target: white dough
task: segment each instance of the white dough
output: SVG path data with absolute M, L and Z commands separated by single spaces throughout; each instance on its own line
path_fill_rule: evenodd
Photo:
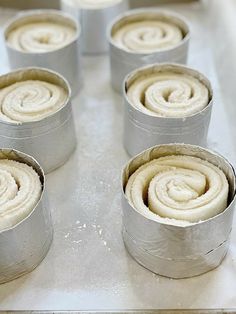
M 113 35 L 113 39 L 117 46 L 123 49 L 131 52 L 140 53 L 151 53 L 165 49 L 169 49 L 174 47 L 183 40 L 183 35 L 181 29 L 177 26 L 171 23 L 160 21 L 148 20 L 133 22 L 128 23 L 120 27 Z
M 132 105 L 139 110 L 149 115 L 155 116 L 180 118 L 192 115 L 204 109 L 209 104 L 209 92 L 207 87 L 200 81 L 194 77 L 187 74 L 176 73 L 172 72 L 159 72 L 148 75 L 141 76 L 132 83 L 127 92 L 128 99 Z
M 65 46 L 72 42 L 75 38 L 76 34 L 76 30 L 72 27 L 65 25 L 57 23 L 49 22 L 35 22 L 33 23 L 27 23 L 14 29 L 10 31 L 7 37 L 7 41 L 10 46 L 20 51 L 32 53 L 40 53 L 52 51 L 56 50 Z
M 67 96 L 66 91 L 61 87 L 47 82 L 34 80 L 28 80 L 26 81 L 18 82 L 11 85 L 0 90 L 0 120 L 12 123 L 17 123 L 19 124 L 25 122 L 38 121 L 54 113 L 64 106 Z
M 27 217 L 34 208 L 41 197 L 42 189 L 41 183 L 38 175 L 34 169 L 26 164 L 11 160 L 4 159 L 0 161 L 0 231 L 7 229 L 12 227 Z
M 206 220 L 217 215 L 226 209 L 229 190 L 229 185 L 226 177 L 222 170 L 207 161 L 203 160 L 199 158 L 182 155 L 172 155 L 153 160 L 143 165 L 134 172 L 129 179 L 126 188 L 126 195 L 130 203 L 142 214 L 153 220 L 173 223 L 182 225 Z

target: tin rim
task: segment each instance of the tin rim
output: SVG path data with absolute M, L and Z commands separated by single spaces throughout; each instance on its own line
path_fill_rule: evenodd
M 121 177 L 121 181 L 122 195 L 125 200 L 130 207 L 139 215 L 146 219 L 155 223 L 160 223 L 158 224 L 174 227 L 180 229 L 184 229 L 191 228 L 196 225 L 202 225 L 207 223 L 210 221 L 214 220 L 223 215 L 229 210 L 231 206 L 234 202 L 236 198 L 236 173 L 234 168 L 232 164 L 228 160 L 228 159 L 219 153 L 206 148 L 195 145 L 179 143 L 171 143 L 169 144 L 163 144 L 157 145 L 143 151 L 131 158 L 129 160 L 125 165 L 122 170 Z M 201 151 L 205 152 L 209 155 L 214 156 L 223 160 L 231 171 L 233 176 L 233 184 L 231 184 L 232 192 L 231 198 L 228 202 L 227 206 L 224 211 L 208 219 L 194 223 L 188 223 L 187 225 L 183 226 L 172 224 L 164 221 L 156 221 L 147 216 L 142 214 L 131 204 L 126 196 L 125 192 L 125 188 L 127 184 L 125 181 L 126 174 L 126 170 L 132 162 L 140 157 L 146 153 L 148 153 L 155 149 L 161 148 L 162 147 L 179 147 L 183 148 L 184 147 Z M 151 160 L 145 161 L 147 162 L 152 161 Z M 194 154 L 190 156 L 195 156 Z M 129 174 L 130 179 L 131 174 Z M 202 159 L 204 158 L 198 157 Z M 228 177 L 226 176 L 228 181 Z
M 62 11 L 50 9 L 51 10 L 45 9 L 37 9 L 35 10 L 23 11 L 19 13 L 8 21 L 3 28 L 3 35 L 5 44 L 8 48 L 23 54 L 28 55 L 44 55 L 54 53 L 55 51 L 59 51 L 69 46 L 80 38 L 81 32 L 81 27 L 78 21 L 71 15 Z M 34 17 L 38 20 L 40 20 L 40 16 L 48 16 L 49 21 L 50 20 L 55 22 L 54 17 L 64 19 L 64 23 L 66 20 L 72 22 L 76 32 L 74 38 L 72 38 L 70 42 L 63 46 L 56 49 L 50 51 L 38 52 L 34 52 L 22 51 L 10 45 L 7 39 L 8 35 L 9 32 L 11 27 L 15 28 L 14 25 L 28 18 L 32 18 Z
M 128 0 L 120 0 L 112 4 L 108 3 L 107 5 L 103 7 L 98 7 L 100 8 L 96 7 L 95 8 L 89 7 L 76 7 L 72 5 L 67 3 L 63 0 L 61 0 L 61 4 L 62 3 L 68 6 L 68 7 L 75 8 L 79 10 L 97 11 L 104 10 L 105 10 L 109 8 L 117 6 L 115 5 L 119 5 L 123 2 L 125 2 Z
M 11 127 L 17 126 L 18 127 L 25 126 L 29 126 L 30 127 L 39 125 L 43 122 L 42 121 L 46 122 L 50 122 L 50 120 L 54 118 L 57 114 L 67 107 L 70 103 L 71 95 L 71 89 L 70 85 L 67 80 L 67 79 L 57 72 L 46 68 L 38 67 L 27 67 L 23 68 L 19 68 L 16 70 L 9 71 L 8 73 L 1 75 L 0 76 L 0 81 L 4 79 L 5 77 L 10 76 L 14 77 L 15 76 L 22 72 L 23 73 L 27 74 L 27 72 L 36 71 L 43 75 L 44 74 L 49 74 L 50 76 L 54 76 L 55 78 L 60 80 L 63 84 L 66 91 L 67 95 L 64 105 L 56 111 L 45 117 L 39 120 L 23 122 L 18 124 L 9 122 L 7 121 L 0 120 L 0 125 L 3 124 L 8 126 Z
M 189 25 L 186 20 L 182 15 L 176 13 L 169 10 L 160 9 L 152 8 L 154 9 L 146 8 L 139 8 L 137 9 L 133 9 L 119 15 L 114 19 L 112 21 L 108 26 L 107 29 L 107 35 L 108 41 L 110 44 L 121 52 L 125 52 L 129 55 L 133 55 L 144 56 L 155 54 L 168 52 L 173 51 L 178 48 L 180 47 L 190 40 L 191 33 Z M 177 44 L 173 47 L 154 51 L 149 53 L 138 52 L 133 52 L 126 49 L 123 49 L 117 45 L 117 43 L 113 40 L 112 33 L 113 29 L 119 21 L 120 23 L 124 18 L 129 18 L 136 15 L 138 16 L 143 14 L 144 16 L 145 14 L 162 15 L 166 16 L 168 20 L 169 19 L 176 18 L 179 22 L 183 24 L 186 29 L 186 33 L 184 37 L 181 41 L 181 42 Z
M 213 105 L 214 95 L 212 85 L 208 78 L 203 74 L 197 70 L 188 66 L 175 63 L 163 62 L 165 63 L 155 63 L 143 66 L 127 74 L 123 81 L 122 88 L 123 98 L 124 96 L 125 100 L 132 109 L 145 117 L 149 117 L 151 119 L 158 120 L 156 119 L 169 120 L 176 121 L 195 117 L 203 114 L 207 111 L 209 107 Z M 135 107 L 133 105 L 130 101 L 127 96 L 127 87 L 128 81 L 132 79 L 136 75 L 140 72 L 150 70 L 153 68 L 158 70 L 157 72 L 165 70 L 165 67 L 173 67 L 174 71 L 182 73 L 190 74 L 187 72 L 192 72 L 190 75 L 198 79 L 201 78 L 201 82 L 205 85 L 208 90 L 210 95 L 208 103 L 203 109 L 191 115 L 180 117 L 170 117 L 156 116 L 142 112 L 142 111 Z
M 8 158 L 6 156 L 6 159 L 13 160 L 15 160 L 26 164 L 32 167 L 36 172 L 39 176 L 42 187 L 42 189 L 40 197 L 38 201 L 35 205 L 34 207 L 26 217 L 13 226 L 4 230 L 0 231 L 0 235 L 6 232 L 8 232 L 16 228 L 25 221 L 31 217 L 41 201 L 42 201 L 43 196 L 45 193 L 46 187 L 46 183 L 45 174 L 43 169 L 36 159 L 30 155 L 27 154 L 18 150 L 10 148 L 0 148 L 0 153 L 3 152 L 8 152 L 9 154 L 13 153 L 17 158 L 19 157 L 19 159 Z M 37 170 L 35 166 L 37 166 Z M 26 161 L 24 160 L 27 159 Z

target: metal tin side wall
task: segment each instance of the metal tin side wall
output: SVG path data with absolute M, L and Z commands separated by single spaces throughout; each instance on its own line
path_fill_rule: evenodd
M 227 252 L 231 233 L 235 202 L 235 175 L 234 170 L 227 160 L 220 156 L 210 151 L 197 146 L 186 145 L 182 144 L 171 144 L 167 145 L 160 145 L 143 152 L 134 158 L 128 163 L 123 172 L 122 193 L 123 223 L 123 236 L 126 247 L 131 255 L 141 264 L 150 270 L 161 275 L 174 278 L 182 278 L 195 276 L 211 270 L 219 265 Z M 226 210 L 218 215 L 205 221 L 184 226 L 180 226 L 153 220 L 141 214 L 134 208 L 129 203 L 124 193 L 124 188 L 130 175 L 143 164 L 151 160 L 159 157 L 174 154 L 179 155 L 183 154 L 198 157 L 209 161 L 222 169 L 226 175 L 230 185 L 229 204 Z
M 26 163 L 31 166 L 36 170 L 40 177 L 42 185 L 42 195 L 37 205 L 25 219 L 10 229 L 0 232 L 0 284 L 12 280 L 25 274 L 33 270 L 45 257 L 51 245 L 53 235 L 53 231 L 50 211 L 46 192 L 45 177 L 42 169 L 36 161 L 32 157 L 15 150 L 0 149 L 0 159 L 7 158 Z

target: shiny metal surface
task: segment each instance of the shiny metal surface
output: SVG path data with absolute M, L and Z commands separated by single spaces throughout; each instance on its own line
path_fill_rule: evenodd
M 27 155 L 15 150 L 5 149 L 0 149 L 0 159 L 10 159 L 26 163 L 31 166 L 36 170 L 40 177 L 43 189 L 42 190 L 42 195 L 38 203 L 31 213 L 22 221 L 13 227 L 4 231 L 0 232 L 0 284 L 7 282 L 26 274 L 34 269 L 43 260 L 49 249 L 52 241 L 53 231 L 50 211 L 46 192 L 45 179 L 44 173 L 38 162 L 28 155 Z
M 6 24 L 4 32 L 5 43 L 11 69 L 14 69 L 33 66 L 46 68 L 58 72 L 67 79 L 71 87 L 72 92 L 72 96 L 75 96 L 82 87 L 82 73 L 80 52 L 81 48 L 80 36 L 81 30 L 79 25 L 76 20 L 69 15 L 58 10 L 48 10 L 35 10 L 23 11 L 18 14 Z M 56 50 L 42 53 L 29 53 L 16 50 L 9 45 L 7 41 L 7 35 L 12 29 L 29 21 L 55 21 L 68 24 L 75 28 L 77 30 L 76 38 L 71 43 L 66 46 Z
M 147 66 L 134 71 L 126 77 L 123 86 L 124 110 L 124 146 L 129 155 L 133 156 L 148 148 L 159 144 L 178 143 L 195 144 L 193 145 L 206 146 L 207 144 L 207 135 L 211 116 L 213 101 L 213 92 L 210 81 L 203 75 L 197 71 L 184 66 L 171 64 L 163 64 L 159 65 L 155 64 L 153 65 Z M 170 118 L 150 116 L 136 109 L 129 101 L 127 95 L 127 90 L 134 80 L 143 75 L 147 75 L 150 73 L 158 72 L 163 70 L 189 74 L 201 81 L 209 89 L 210 99 L 208 106 L 199 112 L 191 116 L 183 118 Z
M 103 314 L 235 314 L 234 310 L 227 309 L 211 310 L 180 310 L 158 310 L 152 309 L 154 310 L 120 310 L 98 311 L 93 311 L 89 310 L 81 311 L 23 311 L 24 314 L 71 314 L 69 313 L 76 314 L 98 314 L 96 313 Z M 19 313 L 19 311 L 10 311 L 9 314 Z
M 64 107 L 55 113 L 39 121 L 23 123 L 18 125 L 10 123 L 4 121 L 0 121 L 0 142 L 3 147 L 9 147 L 19 150 L 36 158 L 42 166 L 45 172 L 48 173 L 59 167 L 65 163 L 75 149 L 76 143 L 76 138 L 75 129 L 70 98 L 70 88 L 67 82 L 60 76 L 56 73 L 45 69 L 33 68 L 26 68 L 11 72 L 0 77 L 0 88 L 14 83 L 18 81 L 34 79 L 43 80 L 56 84 L 64 88 L 68 93 L 68 97 Z
M 235 182 L 235 174 L 234 170 L 227 160 L 208 150 L 195 146 L 179 144 L 164 145 L 156 146 L 141 153 L 132 159 L 124 169 L 122 183 L 123 235 L 125 244 L 130 254 L 141 264 L 157 274 L 173 278 L 185 278 L 199 275 L 213 269 L 219 265 L 225 256 L 228 248 L 230 235 L 232 228 L 233 217 L 236 199 L 235 198 L 236 187 Z M 207 160 L 224 171 L 230 185 L 229 204 L 226 210 L 220 214 L 208 220 L 183 227 L 154 221 L 142 215 L 134 208 L 129 203 L 124 193 L 124 190 L 130 176 L 141 166 L 149 161 L 167 155 L 186 155 L 198 157 Z
M 127 249 L 136 261 L 141 265 L 150 270 L 154 273 L 159 274 L 163 276 L 177 279 L 184 278 L 194 277 L 212 270 L 219 266 L 227 253 L 229 245 L 229 241 L 224 242 L 223 244 L 211 252 L 205 255 L 196 257 L 186 260 L 173 260 L 168 258 L 164 258 L 160 256 L 156 256 L 148 253 L 142 248 L 138 246 L 134 239 L 130 236 L 125 229 L 123 232 L 123 238 Z
M 172 3 L 177 3 L 188 2 L 190 3 L 196 1 L 202 1 L 200 0 L 130 0 L 130 5 L 133 7 L 138 7 L 149 6 L 164 5 Z
M 123 0 L 120 2 L 110 6 L 103 8 L 97 9 L 93 9 L 79 8 L 69 5 L 65 0 L 61 0 L 61 9 L 66 12 L 74 16 L 79 22 L 81 26 L 82 32 L 82 50 L 84 54 L 99 54 L 104 53 L 108 51 L 108 43 L 106 35 L 108 25 L 115 17 L 121 13 L 125 12 L 128 8 L 128 0 Z
M 140 67 L 150 64 L 164 62 L 187 63 L 188 50 L 190 37 L 190 30 L 188 25 L 185 21 L 183 17 L 173 12 L 154 8 L 150 9 L 143 8 L 139 9 L 131 10 L 120 15 L 113 21 L 108 30 L 108 36 L 110 52 L 110 61 L 111 83 L 112 87 L 121 94 L 123 81 L 128 73 Z M 184 33 L 184 39 L 176 47 L 153 53 L 145 54 L 135 53 L 119 48 L 113 40 L 112 36 L 114 32 L 129 21 L 136 21 L 144 18 L 145 17 L 152 19 L 157 19 L 170 21 L 180 27 Z
M 116 311 L 125 313 L 129 310 L 137 309 L 142 313 L 151 313 L 159 309 L 176 309 L 182 314 L 185 309 L 204 309 L 200 313 L 206 313 L 215 308 L 217 313 L 227 312 L 220 309 L 227 308 L 236 309 L 236 228 L 233 226 L 229 252 L 221 265 L 216 269 L 203 275 L 187 279 L 174 280 L 156 275 L 138 264 L 125 250 L 121 233 L 122 228 L 121 211 L 120 175 L 122 169 L 129 159 L 123 147 L 122 137 L 123 129 L 123 111 L 122 98 L 110 88 L 109 61 L 106 55 L 97 57 L 84 57 L 84 87 L 79 95 L 73 101 L 73 107 L 78 143 L 77 149 L 65 165 L 47 175 L 47 183 L 54 225 L 54 239 L 50 250 L 44 261 L 32 272 L 16 280 L 0 286 L 0 310 L 77 311 L 102 311 L 109 313 Z M 205 74 L 212 83 L 214 90 L 214 103 L 209 131 L 208 147 L 224 155 L 236 166 L 236 145 L 234 134 L 236 110 L 235 99 L 228 91 L 235 92 L 235 50 L 229 50 L 233 45 L 235 38 L 234 29 L 226 16 L 228 24 L 224 24 L 222 19 L 212 15 L 213 9 L 220 10 L 223 16 L 226 9 L 230 9 L 232 20 L 235 24 L 235 0 L 224 1 L 220 0 L 209 1 L 209 8 L 205 1 L 181 5 L 170 5 L 165 7 L 184 15 L 191 23 L 192 37 L 189 54 L 189 65 Z M 0 73 L 8 72 L 7 56 L 0 36 L 1 64 Z M 16 12 L 5 10 L 0 12 L 0 25 Z M 218 37 L 214 23 L 220 27 L 223 34 Z M 222 79 L 218 81 L 218 73 L 222 73 Z M 216 51 L 220 58 L 215 60 Z M 226 6 L 229 1 L 233 7 Z M 224 57 L 227 49 L 227 58 Z

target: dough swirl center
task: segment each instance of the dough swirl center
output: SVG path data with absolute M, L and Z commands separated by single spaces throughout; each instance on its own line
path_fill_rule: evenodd
M 144 113 L 151 115 L 163 117 L 184 117 L 192 115 L 204 109 L 209 104 L 209 92 L 207 87 L 200 81 L 194 77 L 186 74 L 167 72 L 157 72 L 156 74 L 144 75 L 135 80 L 128 89 L 127 96 L 132 105 Z
M 16 123 L 20 123 L 40 120 L 50 115 L 60 109 L 65 103 L 67 96 L 66 91 L 61 87 L 47 82 L 34 80 L 24 81 L 15 83 L 11 85 L 0 90 L 0 119 L 7 122 Z
M 14 29 L 8 34 L 7 39 L 8 43 L 14 48 L 20 51 L 28 52 L 33 53 L 39 53 L 51 51 L 56 50 L 69 44 L 75 37 L 76 33 L 75 29 L 69 26 L 50 22 L 37 22 L 33 23 L 28 23 L 24 25 Z
M 183 40 L 183 33 L 179 27 L 171 23 L 159 21 L 153 21 L 147 20 L 143 21 L 128 23 L 124 25 L 113 34 L 113 39 L 119 47 L 132 52 L 145 53 L 150 53 L 161 50 L 165 49 L 169 49 L 174 47 Z
M 129 179 L 126 188 L 126 195 L 130 203 L 141 213 L 148 216 L 152 219 L 157 220 L 161 218 L 167 219 L 173 219 L 193 223 L 205 220 L 215 216 L 226 209 L 229 190 L 229 185 L 225 175 L 221 170 L 212 164 L 197 157 L 183 156 L 168 156 L 157 159 L 155 159 L 145 164 L 136 170 Z

